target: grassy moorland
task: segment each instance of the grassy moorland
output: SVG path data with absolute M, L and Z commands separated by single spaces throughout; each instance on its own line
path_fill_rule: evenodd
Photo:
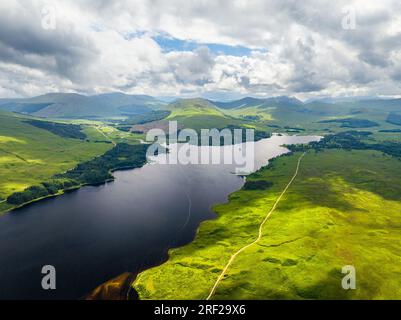
M 401 241 L 401 185 L 399 175 L 401 163 L 398 159 L 374 150 L 358 150 L 324 149 L 318 152 L 310 149 L 302 160 L 297 177 L 265 224 L 261 241 L 239 254 L 221 281 L 212 299 L 387 299 L 401 298 Z M 170 251 L 170 259 L 165 264 L 140 273 L 133 285 L 141 299 L 206 299 L 221 272 L 234 252 L 256 239 L 259 225 L 293 175 L 300 152 L 273 160 L 271 165 L 249 176 L 252 188 L 245 188 L 231 195 L 229 202 L 215 207 L 218 218 L 202 224 L 194 241 L 187 246 Z M 357 276 L 357 290 L 346 291 L 341 288 L 341 268 L 346 265 L 355 265 Z
M 7 203 L 12 205 L 19 206 L 48 197 L 62 194 L 64 191 L 78 188 L 85 185 L 97 185 L 115 179 L 111 172 L 121 169 L 128 169 L 140 167 L 146 162 L 146 152 L 148 145 L 142 144 L 133 145 L 125 143 L 119 143 L 104 154 L 88 161 L 79 164 L 66 172 L 54 175 L 48 180 L 30 187 L 20 192 L 16 192 L 7 198 Z
M 142 165 L 145 146 L 138 145 L 139 136 L 117 130 L 110 126 L 99 122 L 81 121 L 48 122 L 14 114 L 1 112 L 0 118 L 0 214 L 16 207 L 42 198 L 59 194 L 66 189 L 76 188 L 83 184 L 99 183 L 112 178 L 110 171 L 122 167 Z
M 123 117 L 133 114 L 143 114 L 161 107 L 166 104 L 150 96 L 140 95 L 128 95 L 121 93 L 109 93 L 89 96 L 73 93 L 49 93 L 44 95 L 22 99 L 5 99 L 0 102 L 0 110 L 4 110 L 9 111 L 27 114 L 36 117 L 40 117 L 56 119 L 106 119 Z
M 0 113 L 0 201 L 5 199 L 10 195 L 15 192 L 21 191 L 28 187 L 47 180 L 56 173 L 60 173 L 72 168 L 77 164 L 95 157 L 102 154 L 111 148 L 112 145 L 104 143 L 87 142 L 86 140 L 61 137 L 47 130 L 36 127 L 28 123 L 26 118 L 7 113 Z M 10 207 L 4 202 L 0 204 L 0 212 L 8 209 Z

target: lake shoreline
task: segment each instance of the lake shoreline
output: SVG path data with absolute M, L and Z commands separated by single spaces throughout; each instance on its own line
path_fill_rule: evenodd
M 113 173 L 117 171 L 131 170 L 143 167 L 148 162 L 145 159 L 139 166 L 135 164 L 133 165 L 128 165 L 118 166 L 110 169 L 108 172 L 111 177 L 103 180 L 96 183 L 82 183 L 65 189 L 61 189 L 57 192 L 53 194 L 49 194 L 45 196 L 39 197 L 19 205 L 13 205 L 7 202 L 7 199 L 0 203 L 0 205 L 4 203 L 10 207 L 0 212 L 0 217 L 4 215 L 9 214 L 19 209 L 24 208 L 30 205 L 43 201 L 43 200 L 55 198 L 63 195 L 67 193 L 77 191 L 84 187 L 89 186 L 100 186 L 106 184 L 115 180 Z M 82 164 L 78 164 L 77 166 L 70 170 L 73 170 Z M 105 155 L 99 156 L 101 157 Z
M 102 187 L 76 188 L 67 192 L 57 200 L 37 201 L 35 205 L 27 206 L 15 215 L 9 215 L 0 220 L 4 231 L 2 245 L 7 262 L 3 267 L 3 275 L 4 287 L 9 289 L 8 296 L 24 298 L 52 297 L 59 299 L 82 299 L 96 288 L 105 284 L 124 287 L 120 293 L 130 291 L 130 296 L 135 296 L 133 286 L 127 286 L 127 280 L 116 281 L 115 277 L 128 271 L 132 274 L 137 275 L 171 260 L 174 250 L 190 245 L 198 236 L 203 223 L 217 218 L 215 207 L 231 201 L 231 194 L 241 189 L 245 182 L 244 176 L 235 173 L 235 163 L 230 166 L 201 166 L 191 165 L 165 166 L 149 159 L 148 163 L 136 168 L 121 166 L 113 168 L 113 183 L 102 183 Z M 289 152 L 283 145 L 290 144 L 308 143 L 313 137 L 278 137 L 260 141 L 255 149 L 255 165 L 252 171 L 257 171 L 273 159 Z M 60 274 L 63 274 L 60 290 L 54 295 L 36 289 L 36 269 L 50 261 L 56 265 Z M 23 278 L 33 279 L 27 283 L 29 287 L 22 295 L 15 289 L 15 281 L 22 281 Z M 32 267 L 21 271 L 13 269 L 16 258 L 20 262 L 30 263 Z M 22 241 L 29 243 L 29 251 L 17 245 Z M 66 261 L 58 252 L 66 252 L 70 258 Z M 36 241 L 38 232 L 43 235 L 40 241 Z M 81 270 L 75 270 L 76 265 L 82 265 Z M 111 168 L 108 163 L 103 168 Z M 79 278 L 86 273 L 85 279 Z
M 0 211 L 0 217 L 7 214 L 12 214 L 13 212 L 18 210 L 43 201 L 44 200 L 46 200 L 62 196 L 64 194 L 80 190 L 82 188 L 90 186 L 101 186 L 106 184 L 115 180 L 114 176 L 112 179 L 107 179 L 102 182 L 92 184 L 88 183 L 89 184 L 83 184 L 67 189 L 60 190 L 58 193 L 54 194 L 50 194 L 46 196 L 37 198 L 35 199 L 17 206 L 13 206 L 10 208 L 3 211 Z M 136 169 L 141 167 L 124 167 L 122 168 L 117 168 L 110 171 L 111 174 L 117 171 L 131 170 Z M 7 200 L 5 200 L 1 203 L 7 203 Z
M 125 272 L 132 275 L 133 279 L 130 286 L 127 290 L 125 295 L 124 294 L 120 295 L 126 297 L 131 292 L 135 298 L 134 300 L 140 300 L 140 296 L 133 286 L 143 272 L 150 269 L 159 267 L 169 261 L 170 257 L 170 251 L 177 249 L 182 248 L 191 244 L 195 240 L 199 233 L 203 223 L 217 219 L 219 217 L 214 207 L 224 204 L 229 203 L 231 195 L 243 189 L 246 181 L 246 177 L 259 171 L 269 166 L 274 160 L 284 156 L 288 156 L 294 153 L 285 145 L 280 145 L 286 149 L 286 151 L 270 159 L 269 158 L 269 162 L 253 172 L 252 172 L 247 175 L 231 173 L 243 179 L 244 183 L 239 189 L 233 191 L 227 195 L 226 201 L 212 204 L 210 208 L 215 215 L 213 218 L 204 220 L 200 222 L 197 228 L 192 239 L 187 243 L 177 247 L 170 247 L 165 249 L 163 254 L 164 258 L 157 265 L 150 266 L 145 269 L 135 273 L 129 271 Z M 119 282 L 115 280 L 123 276 L 125 273 L 102 284 L 101 284 L 92 291 L 85 296 L 90 297 L 100 297 L 96 292 L 107 292 L 107 289 L 111 284 L 115 286 Z M 98 300 L 106 300 L 113 299 L 113 296 L 104 295 Z M 123 290 L 126 282 L 122 281 L 118 284 L 120 284 L 119 290 Z
M 114 176 L 104 180 L 97 183 L 84 183 L 65 189 L 60 189 L 57 193 L 53 194 L 49 194 L 45 196 L 39 197 L 23 203 L 19 205 L 15 205 L 8 203 L 7 199 L 0 201 L 0 206 L 4 204 L 7 206 L 6 209 L 0 210 L 0 218 L 6 214 L 10 214 L 19 209 L 21 209 L 44 200 L 55 198 L 63 195 L 67 193 L 77 191 L 84 187 L 89 186 L 100 186 L 115 180 Z M 140 167 L 135 165 L 131 166 L 123 166 L 114 168 L 109 171 L 110 175 L 117 171 L 130 170 L 140 168 L 147 164 L 149 161 L 145 161 Z M 275 135 L 283 135 L 280 133 L 272 133 L 265 137 L 257 137 L 256 142 L 261 140 L 268 139 Z M 141 139 L 140 143 L 143 145 L 149 144 Z M 105 155 L 101 155 L 101 156 L 93 158 L 96 159 Z M 77 164 L 72 170 L 81 164 Z M 244 177 L 246 175 L 239 175 Z M 56 177 L 58 174 L 55 174 Z

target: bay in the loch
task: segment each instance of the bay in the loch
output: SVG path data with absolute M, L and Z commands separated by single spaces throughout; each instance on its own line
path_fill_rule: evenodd
M 146 165 L 139 169 L 114 172 L 116 180 L 101 186 L 85 187 L 79 190 L 33 204 L 0 217 L 0 299 L 75 299 L 80 298 L 100 284 L 127 271 L 135 273 L 165 261 L 168 248 L 181 246 L 193 240 L 196 231 L 202 221 L 216 217 L 211 209 L 213 204 L 225 202 L 229 194 L 241 188 L 244 182 L 243 178 L 233 174 L 233 165 L 164 165 L 155 163 Z M 255 170 L 267 164 L 268 160 L 289 151 L 282 144 L 306 143 L 320 139 L 315 136 L 274 136 L 255 143 Z M 52 291 L 44 291 L 41 286 L 41 270 L 44 265 L 54 265 L 57 273 L 57 289 Z

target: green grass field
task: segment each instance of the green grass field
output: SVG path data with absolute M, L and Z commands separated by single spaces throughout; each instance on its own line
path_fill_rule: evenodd
M 264 227 L 262 240 L 240 254 L 231 266 L 212 298 L 219 299 L 401 299 L 401 204 L 400 161 L 375 151 L 354 151 L 326 150 L 322 152 L 309 151 L 301 163 L 299 174 Z M 206 299 L 219 275 L 233 253 L 256 238 L 259 225 L 293 175 L 300 153 L 275 159 L 271 168 L 264 168 L 250 176 L 249 180 L 264 180 L 274 183 L 269 190 L 241 190 L 231 195 L 228 203 L 214 207 L 219 218 L 202 224 L 194 242 L 184 247 L 170 251 L 170 260 L 164 264 L 141 273 L 133 285 L 141 299 Z M 346 291 L 341 288 L 342 268 L 345 264 L 356 267 L 357 289 Z
M 25 122 L 24 117 L 6 113 L 0 113 L 0 201 L 5 199 L 14 192 L 21 191 L 28 187 L 47 180 L 55 174 L 60 173 L 72 168 L 77 164 L 95 157 L 104 153 L 112 147 L 112 144 L 89 142 L 83 140 L 62 138 L 45 130 L 37 128 Z M 0 205 L 0 213 L 10 208 L 6 203 L 2 202 Z M 88 138 L 94 140 L 89 134 Z
M 401 220 L 401 194 L 401 161 L 376 151 L 346 151 L 332 149 L 317 153 L 311 149 L 303 159 L 298 176 L 264 226 L 262 240 L 238 255 L 213 294 L 214 299 L 401 299 Z M 205 299 L 233 253 L 256 239 L 259 226 L 293 175 L 300 153 L 275 159 L 272 166 L 261 170 L 247 178 L 253 190 L 241 190 L 231 195 L 229 202 L 215 207 L 218 218 L 202 224 L 193 243 L 170 251 L 171 258 L 164 264 L 141 273 L 133 284 L 141 299 Z M 26 116 L 0 112 L 0 214 L 13 208 L 3 200 L 13 193 L 38 184 L 81 163 L 103 154 L 117 143 L 138 144 L 143 135 L 119 131 L 109 122 L 86 120 L 58 120 L 64 123 L 80 125 L 86 136 L 84 140 L 65 138 L 26 123 Z M 320 134 L 350 130 L 337 122 L 321 123 L 320 120 L 339 119 L 346 117 L 344 113 L 328 116 L 304 113 L 290 109 L 269 108 L 264 110 L 248 108 L 241 110 L 223 111 L 211 106 L 204 100 L 185 100 L 173 110 L 167 120 L 176 120 L 184 127 L 199 130 L 205 128 L 246 127 L 269 132 L 285 132 L 296 127 L 304 134 Z M 386 122 L 386 114 L 377 111 L 355 116 L 377 122 L 379 126 L 353 130 L 369 131 L 374 133 L 366 137 L 366 144 L 382 141 L 401 142 L 401 132 L 382 132 L 400 127 Z M 357 274 L 357 290 L 346 291 L 341 288 L 342 268 L 345 264 L 355 266 Z M 249 120 L 258 115 L 258 120 Z

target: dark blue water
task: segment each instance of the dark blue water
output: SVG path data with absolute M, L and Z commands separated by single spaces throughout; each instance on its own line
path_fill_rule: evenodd
M 0 217 L 0 299 L 77 299 L 88 293 L 100 284 L 127 271 L 135 273 L 160 263 L 166 259 L 166 253 L 169 248 L 183 245 L 192 241 L 201 221 L 216 217 L 210 208 L 213 204 L 225 202 L 229 194 L 241 188 L 244 182 L 242 178 L 233 174 L 233 166 L 221 165 L 171 165 L 149 164 L 139 169 L 115 172 L 116 181 L 100 186 L 83 188 L 56 198 L 44 200 Z M 281 144 L 308 142 L 318 137 L 275 137 L 255 143 L 256 169 L 266 164 L 268 160 L 287 151 Z M 54 265 L 57 273 L 57 289 L 52 291 L 44 291 L 41 286 L 42 275 L 41 270 L 44 265 Z

